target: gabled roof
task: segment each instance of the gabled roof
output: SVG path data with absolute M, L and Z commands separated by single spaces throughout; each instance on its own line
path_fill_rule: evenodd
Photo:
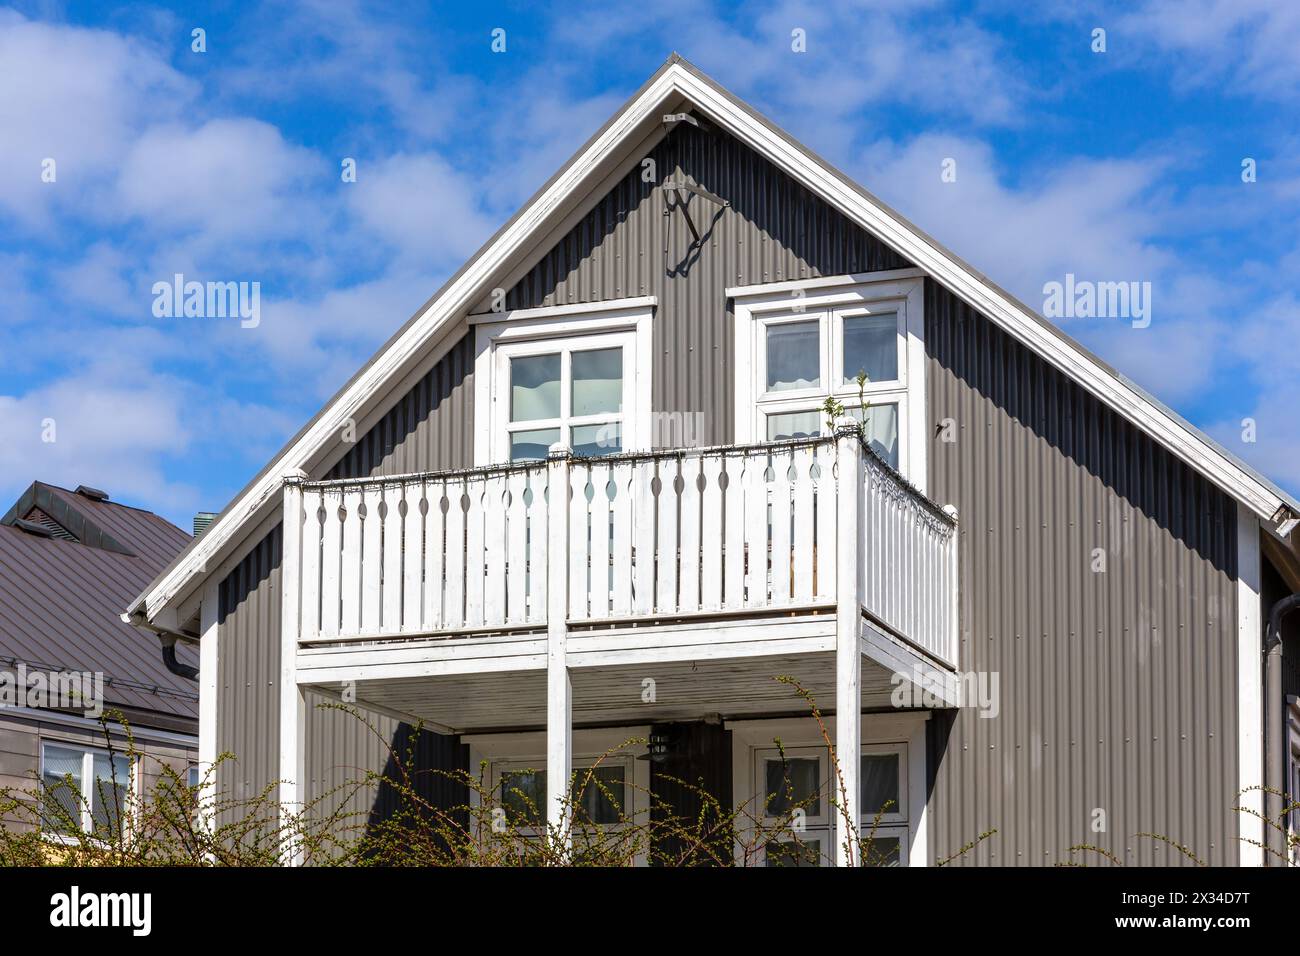
M 31 485 L 0 520 L 0 668 L 11 670 L 21 663 L 34 670 L 103 672 L 106 703 L 179 718 L 197 718 L 197 685 L 169 672 L 161 661 L 157 642 L 121 620 L 121 607 L 174 558 L 189 540 L 190 535 L 153 513 L 107 501 L 95 500 L 59 487 L 38 482 Z
M 298 470 L 312 471 L 338 452 L 342 426 L 363 421 L 429 349 L 438 344 L 460 321 L 524 257 L 541 254 L 536 245 L 662 127 L 663 115 L 690 109 L 725 130 L 874 235 L 1132 421 L 1267 521 L 1300 514 L 1300 502 L 1217 445 L 1209 438 L 801 144 L 674 53 L 629 101 L 414 315 L 223 511 L 206 534 L 195 542 L 131 605 L 132 616 L 154 620 L 161 612 L 194 608 L 194 593 L 206 570 L 231 557 L 278 505 L 283 475 Z

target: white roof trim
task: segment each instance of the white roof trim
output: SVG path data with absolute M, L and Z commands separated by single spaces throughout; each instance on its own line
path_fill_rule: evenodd
M 419 350 L 452 322 L 460 321 L 487 290 L 484 283 L 527 248 L 528 240 L 589 184 L 588 180 L 605 175 L 602 164 L 673 96 L 684 97 L 718 124 L 945 285 L 1008 332 L 1152 434 L 1175 453 L 1267 520 L 1284 507 L 1300 513 L 1300 505 L 1152 398 L 1065 337 L 902 218 L 767 123 L 717 85 L 675 56 L 611 122 L 406 326 L 231 505 L 183 557 L 153 583 L 132 608 L 138 612 L 141 602 L 149 619 L 191 591 L 208 564 L 219 565 L 226 549 L 241 542 L 244 525 L 262 515 L 281 491 L 282 475 L 289 469 L 307 467 L 349 419 L 359 417 L 369 398 L 417 357 Z

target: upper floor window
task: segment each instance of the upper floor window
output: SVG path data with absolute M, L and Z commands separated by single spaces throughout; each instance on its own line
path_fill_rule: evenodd
M 577 306 L 567 306 L 471 317 L 477 327 L 475 455 L 478 466 L 507 461 L 544 460 L 553 444 L 567 444 L 576 455 L 591 457 L 649 448 L 650 322 L 654 299 L 636 299 Z
M 625 399 L 624 352 L 631 346 L 631 336 L 623 332 L 564 340 L 501 346 L 500 359 L 505 363 L 504 376 L 509 382 L 509 415 L 505 427 L 510 461 L 545 459 L 550 446 L 562 442 L 570 446 L 576 454 L 589 457 L 622 452 L 622 426 L 628 403 Z
M 862 422 L 867 441 L 877 454 L 920 486 L 924 484 L 925 437 L 922 279 L 888 277 L 877 281 L 862 276 L 808 281 L 803 288 L 794 282 L 727 291 L 735 300 L 737 357 L 736 432 L 738 443 L 773 441 L 829 434 L 833 407 Z

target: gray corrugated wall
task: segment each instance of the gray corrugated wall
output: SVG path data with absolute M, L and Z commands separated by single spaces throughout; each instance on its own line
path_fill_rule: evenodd
M 363 477 L 381 474 L 400 474 L 471 466 L 473 453 L 473 334 L 467 334 L 387 412 L 325 476 L 330 479 Z
M 1065 861 L 1071 844 L 1102 845 L 1128 864 L 1182 863 L 1182 854 L 1137 832 L 1159 832 L 1214 864 L 1236 863 L 1237 708 L 1235 502 L 1222 492 L 930 280 L 926 289 L 929 404 L 932 420 L 954 419 L 957 442 L 931 445 L 931 495 L 960 509 L 961 667 L 1001 674 L 1001 714 L 985 720 L 969 709 L 935 722 L 936 747 L 942 754 L 931 803 L 936 855 L 946 856 L 991 826 L 1000 831 L 967 857 L 971 863 L 1040 864 Z M 1091 831 L 1094 808 L 1106 812 L 1106 833 Z M 1094 548 L 1105 549 L 1105 573 L 1092 571 Z
M 691 236 L 680 210 L 665 218 L 663 190 L 642 181 L 639 164 L 508 292 L 506 308 L 525 308 L 649 295 L 659 297 L 653 323 L 652 401 L 655 412 L 702 413 L 696 444 L 729 443 L 733 433 L 733 331 L 725 288 L 800 278 L 902 268 L 909 263 L 731 137 L 681 124 L 650 152 L 660 178 L 680 179 L 683 172 L 698 184 L 732 202 L 725 210 L 697 197 L 689 200 L 690 215 L 705 240 L 704 248 L 685 259 Z M 673 434 L 667 425 L 655 434 Z
M 239 760 L 222 766 L 217 787 L 235 800 L 250 800 L 279 778 L 280 549 L 282 529 L 277 525 L 220 584 L 218 750 L 234 753 Z M 467 335 L 384 416 L 329 473 L 331 478 L 468 467 L 472 457 L 472 355 Z M 317 799 L 364 775 L 366 769 L 383 771 L 390 758 L 389 743 L 403 739 L 404 726 L 391 718 L 366 716 L 380 736 L 346 713 L 312 707 L 306 724 L 309 799 Z M 422 759 L 435 754 L 438 767 L 464 767 L 465 750 L 456 739 L 427 733 L 418 751 Z M 353 801 L 348 810 L 360 824 L 374 808 L 377 795 L 371 790 Z M 427 774 L 419 778 L 427 796 L 445 805 L 455 797 Z M 339 801 L 331 797 L 319 805 L 333 809 Z

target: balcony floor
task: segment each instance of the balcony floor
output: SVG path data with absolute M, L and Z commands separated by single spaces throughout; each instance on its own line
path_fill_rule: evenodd
M 700 622 L 687 626 L 603 628 L 569 634 L 568 655 L 573 691 L 573 726 L 650 723 L 718 715 L 735 718 L 808 713 L 792 687 L 774 679 L 789 676 L 812 694 L 823 711 L 835 710 L 834 614 L 762 621 Z M 410 642 L 302 651 L 299 658 L 299 683 L 330 694 L 343 680 L 355 682 L 357 704 L 424 721 L 432 727 L 464 732 L 544 728 L 546 721 L 545 635 Z M 863 624 L 862 708 L 869 710 L 890 709 L 896 671 L 938 692 L 943 704 L 956 704 L 950 672 L 928 663 L 909 648 Z

